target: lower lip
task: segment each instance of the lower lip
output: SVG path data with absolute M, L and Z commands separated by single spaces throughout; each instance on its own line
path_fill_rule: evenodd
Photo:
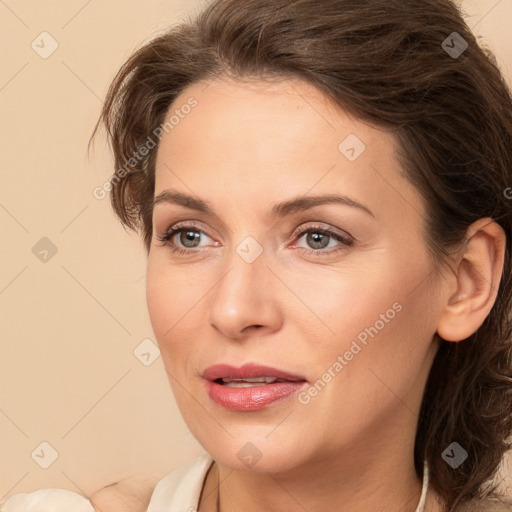
M 296 393 L 307 384 L 305 381 L 291 382 L 293 381 L 271 383 L 257 386 L 238 388 L 225 386 L 213 381 L 207 381 L 206 384 L 208 394 L 213 401 L 224 408 L 235 411 L 250 411 L 259 410 L 274 402 L 288 397 Z

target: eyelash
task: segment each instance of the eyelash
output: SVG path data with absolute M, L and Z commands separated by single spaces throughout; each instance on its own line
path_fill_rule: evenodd
M 293 236 L 298 239 L 304 235 L 311 232 L 328 236 L 345 245 L 345 247 L 338 247 L 333 250 L 298 248 L 310 256 L 312 254 L 316 256 L 329 255 L 354 245 L 354 239 L 349 236 L 345 237 L 334 231 L 328 228 L 317 226 L 311 226 L 293 234 Z M 177 225 L 162 236 L 157 238 L 163 245 L 167 245 L 172 249 L 172 253 L 178 252 L 181 255 L 189 255 L 198 252 L 199 249 L 186 249 L 176 246 L 172 241 L 175 235 L 184 231 L 194 231 L 209 236 L 205 231 L 192 224 L 187 224 L 183 225 Z

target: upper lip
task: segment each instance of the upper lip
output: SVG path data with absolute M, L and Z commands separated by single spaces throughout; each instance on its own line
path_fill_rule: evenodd
M 219 364 L 211 366 L 205 369 L 203 373 L 203 378 L 212 381 L 222 378 L 233 379 L 239 379 L 263 377 L 273 377 L 293 381 L 306 381 L 305 377 L 287 372 L 271 367 L 254 363 L 246 363 L 240 367 L 236 367 L 226 364 Z

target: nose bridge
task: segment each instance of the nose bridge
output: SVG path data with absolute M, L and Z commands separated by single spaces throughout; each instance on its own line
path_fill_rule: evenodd
M 209 323 L 228 336 L 234 338 L 239 337 L 245 328 L 252 325 L 265 326 L 274 328 L 277 317 L 277 305 L 272 294 L 272 286 L 269 286 L 269 279 L 273 278 L 272 274 L 267 267 L 268 259 L 262 245 L 253 236 L 246 236 L 239 244 L 235 246 L 226 258 L 226 264 L 227 270 L 213 291 L 209 311 Z

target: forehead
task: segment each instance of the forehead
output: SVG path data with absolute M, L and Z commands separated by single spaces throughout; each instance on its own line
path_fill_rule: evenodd
M 239 156 L 257 155 L 262 148 L 271 148 L 274 154 L 289 152 L 293 149 L 299 157 L 314 152 L 321 142 L 319 150 L 324 151 L 328 145 L 337 154 L 341 137 L 354 133 L 370 145 L 384 144 L 390 148 L 394 141 L 391 135 L 352 117 L 311 84 L 296 78 L 283 78 L 263 81 L 255 78 L 240 80 L 223 77 L 207 83 L 197 83 L 188 87 L 177 97 L 168 111 L 167 118 L 173 117 L 175 122 L 170 130 L 164 136 L 160 146 L 161 151 L 176 150 L 189 144 L 205 146 L 236 141 L 241 149 L 231 148 Z M 196 103 L 192 109 L 187 106 L 192 102 Z
M 217 157 L 224 152 L 224 166 L 233 161 L 252 163 L 251 168 L 274 159 L 277 166 L 281 158 L 306 162 L 318 158 L 319 154 L 334 161 L 341 157 L 339 146 L 348 135 L 356 135 L 368 149 L 392 151 L 394 140 L 391 135 L 357 120 L 331 102 L 322 92 L 302 80 L 289 78 L 269 82 L 255 79 L 241 81 L 227 78 L 221 78 L 208 83 L 196 83 L 186 88 L 175 100 L 169 109 L 166 118 L 173 121 L 169 130 L 164 133 L 158 149 L 157 167 L 161 161 L 173 157 L 180 160 L 185 153 L 188 160 L 207 159 L 208 155 Z
M 175 125 L 162 137 L 157 154 L 155 195 L 170 187 L 205 198 L 216 197 L 226 199 L 243 209 L 256 197 L 273 202 L 278 197 L 314 193 L 339 192 L 367 198 L 362 202 L 382 203 L 384 195 L 393 195 L 395 203 L 398 197 L 392 188 L 407 186 L 400 176 L 395 154 L 396 144 L 392 134 L 355 118 L 333 103 L 318 89 L 299 79 L 282 79 L 271 82 L 254 79 L 241 81 L 225 78 L 191 85 L 180 94 L 169 109 L 167 117 L 174 116 Z M 416 195 L 410 189 L 407 194 Z

